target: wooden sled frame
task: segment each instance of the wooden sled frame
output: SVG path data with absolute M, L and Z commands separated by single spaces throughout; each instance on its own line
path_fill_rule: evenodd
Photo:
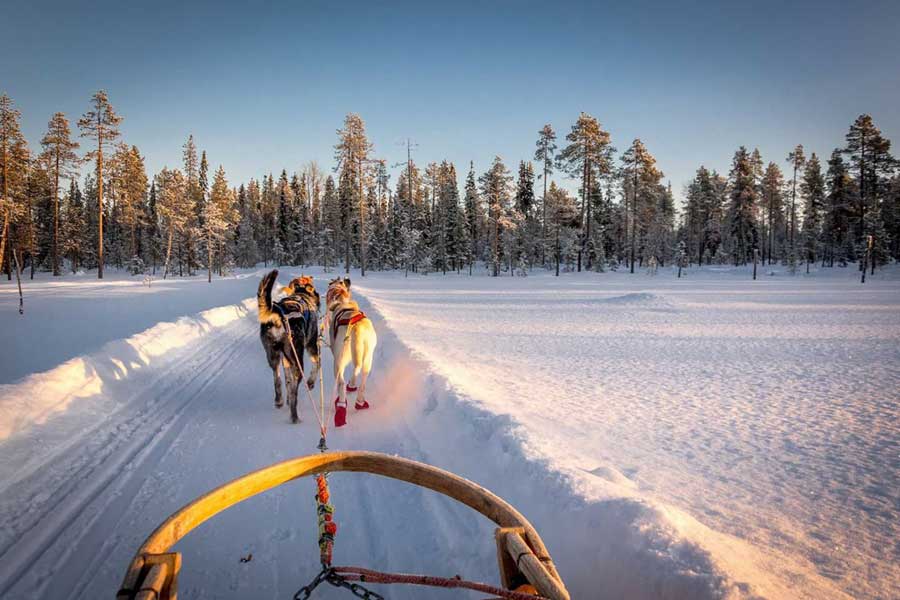
M 169 552 L 170 548 L 195 528 L 220 512 L 255 495 L 295 479 L 324 472 L 365 472 L 403 481 L 438 492 L 472 508 L 498 525 L 495 536 L 501 584 L 509 590 L 528 582 L 540 595 L 551 600 L 569 600 L 569 595 L 538 533 L 525 517 L 507 502 L 479 485 L 449 472 L 420 462 L 374 452 L 353 451 L 315 454 L 287 460 L 244 475 L 196 499 L 173 514 L 148 537 L 136 553 L 126 573 L 116 600 L 176 600 L 180 554 Z

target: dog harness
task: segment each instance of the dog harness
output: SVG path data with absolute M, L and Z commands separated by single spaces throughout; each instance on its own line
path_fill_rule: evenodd
M 295 330 L 295 334 L 302 332 L 303 339 L 312 339 L 317 333 L 316 312 L 309 298 L 301 295 L 293 295 L 282 299 L 275 304 L 285 322 L 285 324 Z M 301 325 L 297 328 L 296 320 L 301 321 Z
M 339 328 L 343 326 L 350 326 L 366 318 L 367 318 L 364 312 L 354 308 L 345 308 L 336 312 L 332 325 L 332 339 L 336 338 Z

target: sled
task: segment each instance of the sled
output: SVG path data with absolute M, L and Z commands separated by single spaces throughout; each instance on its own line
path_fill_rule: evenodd
M 472 508 L 496 524 L 495 539 L 499 574 L 503 592 L 509 590 L 509 597 L 530 597 L 554 600 L 569 600 L 569 595 L 541 538 L 530 522 L 510 504 L 481 486 L 449 472 L 420 462 L 379 453 L 354 451 L 322 453 L 295 458 L 260 469 L 238 478 L 196 499 L 170 516 L 146 539 L 131 561 L 116 600 L 175 600 L 177 596 L 177 582 L 181 561 L 181 554 L 169 549 L 195 528 L 220 512 L 257 494 L 299 478 L 323 473 L 344 472 L 370 473 L 402 481 L 438 492 Z M 356 569 L 364 575 L 355 581 L 380 583 L 365 569 Z M 423 583 L 410 581 L 380 581 L 384 583 Z M 423 576 L 419 579 L 437 579 Z

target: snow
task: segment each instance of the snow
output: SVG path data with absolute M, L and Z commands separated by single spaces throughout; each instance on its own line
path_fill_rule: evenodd
M 887 598 L 899 596 L 900 430 L 896 391 L 900 386 L 900 279 L 895 271 L 860 286 L 849 268 L 790 278 L 779 271 L 752 283 L 744 270 L 706 269 L 679 280 L 662 268 L 656 277 L 616 273 L 514 278 L 354 273 L 354 292 L 380 334 L 367 413 L 349 412 L 349 427 L 329 433 L 331 448 L 377 450 L 428 462 L 480 482 L 517 506 L 538 527 L 575 598 Z M 317 427 L 306 397 L 301 394 L 302 424 L 293 427 L 272 405 L 271 377 L 260 346 L 253 298 L 260 271 L 208 284 L 194 279 L 144 287 L 134 280 L 44 279 L 29 286 L 25 318 L 18 316 L 12 287 L 0 285 L 0 329 L 3 333 L 0 402 L 0 596 L 7 598 L 95 597 L 114 593 L 132 553 L 155 526 L 179 506 L 230 479 L 276 461 L 315 451 Z M 497 582 L 491 525 L 475 513 L 431 492 L 372 476 L 335 473 L 332 484 L 338 523 L 336 562 Z M 317 572 L 312 481 L 300 480 L 247 501 L 204 524 L 177 546 L 185 555 L 179 584 L 184 597 L 288 597 Z M 422 589 L 389 588 L 389 598 L 423 597 Z

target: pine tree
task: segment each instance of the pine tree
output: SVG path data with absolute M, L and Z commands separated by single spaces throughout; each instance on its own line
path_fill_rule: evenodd
M 224 168 L 220 165 L 214 176 L 213 186 L 207 202 L 205 202 L 203 220 L 206 237 L 208 282 L 211 282 L 215 259 L 218 257 L 218 273 L 222 274 L 224 266 L 227 262 L 226 250 L 228 239 L 228 233 L 237 221 L 239 216 L 234 206 L 234 199 L 225 176 Z
M 806 160 L 803 145 L 797 145 L 794 150 L 788 154 L 787 161 L 793 168 L 793 173 L 791 191 L 791 199 L 789 208 L 788 223 L 789 230 L 787 236 L 789 247 L 789 260 L 792 270 L 796 267 L 796 260 L 797 256 L 795 242 L 796 220 L 796 198 L 797 176 L 798 171 L 802 168 Z
M 783 196 L 784 182 L 781 170 L 774 162 L 770 162 L 764 172 L 761 188 L 761 199 L 763 208 L 765 212 L 765 233 L 762 257 L 764 263 L 773 264 L 775 249 L 778 245 L 783 250 L 785 240 L 783 234 L 785 220 L 784 215 L 784 203 Z
M 704 232 L 708 208 L 707 198 L 711 188 L 709 171 L 702 165 L 697 171 L 693 179 L 687 188 L 685 201 L 683 230 L 686 241 L 686 251 L 689 256 L 693 255 L 697 256 L 698 265 L 702 265 L 703 253 L 705 248 L 704 239 Z
M 291 222 L 292 212 L 291 207 L 292 203 L 291 196 L 291 192 L 288 181 L 286 170 L 282 170 L 278 185 L 278 208 L 276 240 L 276 244 L 280 250 L 276 254 L 276 264 L 282 264 L 282 261 L 292 262 L 289 250 L 293 247 L 292 228 Z
M 53 186 L 52 194 L 53 204 L 53 225 L 52 264 L 53 276 L 61 275 L 59 259 L 60 209 L 60 178 L 72 178 L 75 174 L 74 166 L 78 164 L 78 157 L 75 151 L 80 145 L 72 139 L 68 121 L 63 113 L 57 111 L 48 123 L 48 129 L 41 141 L 43 152 L 41 158 L 46 163 L 51 175 Z
M 159 219 L 157 209 L 157 193 L 155 181 L 151 183 L 148 199 L 145 210 L 145 215 L 144 219 L 146 226 L 145 236 L 146 240 L 145 249 L 145 263 L 149 262 L 151 265 L 151 273 L 155 276 L 157 266 L 159 262 L 161 250 L 160 239 Z
M 192 205 L 186 190 L 188 186 L 184 175 L 178 170 L 171 170 L 164 168 L 156 177 L 155 183 L 157 191 L 157 211 L 166 232 L 166 254 L 164 272 L 164 280 L 168 275 L 170 271 L 173 242 L 176 236 L 183 237 L 189 226 Z
M 104 235 L 103 228 L 104 206 L 103 186 L 104 172 L 103 166 L 104 152 L 104 144 L 113 143 L 119 136 L 118 126 L 122 120 L 115 112 L 113 108 L 109 103 L 105 90 L 98 90 L 91 99 L 91 109 L 83 115 L 78 124 L 81 131 L 81 136 L 96 140 L 98 146 L 86 155 L 86 159 L 95 161 L 98 210 L 97 209 L 98 242 L 97 253 L 98 278 L 102 280 L 104 267 L 103 241 Z
M 615 149 L 611 146 L 609 133 L 602 129 L 597 119 L 582 112 L 566 138 L 571 143 L 559 153 L 558 162 L 560 167 L 572 176 L 581 180 L 582 205 L 581 210 L 581 238 L 577 258 L 577 270 L 581 271 L 582 259 L 586 243 L 591 234 L 591 219 L 589 197 L 590 191 L 598 178 L 611 172 L 611 159 Z
M 145 215 L 144 204 L 147 191 L 148 179 L 144 164 L 144 159 L 136 146 L 121 145 L 117 149 L 111 164 L 111 179 L 114 183 L 115 197 L 115 203 L 118 213 L 115 227 L 124 226 L 128 231 L 128 256 L 132 259 L 140 256 L 140 251 L 138 237 L 140 228 L 144 222 Z
M 323 222 L 321 246 L 322 245 L 323 265 L 327 273 L 330 258 L 333 265 L 337 265 L 339 246 L 339 237 L 341 225 L 341 209 L 333 177 L 329 175 L 325 182 L 323 201 Z
M 806 272 L 810 273 L 810 264 L 815 261 L 818 254 L 819 243 L 821 238 L 821 216 L 825 192 L 825 183 L 819 160 L 814 152 L 804 166 L 803 179 L 801 183 L 801 193 L 804 199 L 803 220 L 801 234 L 802 242 L 806 263 Z
M 84 215 L 84 206 L 80 190 L 74 178 L 70 182 L 69 192 L 66 198 L 64 209 L 64 215 L 62 231 L 62 254 L 69 257 L 72 272 L 77 273 L 81 264 L 85 249 L 89 247 L 89 242 L 87 238 L 87 227 Z
M 346 167 L 348 172 L 342 178 L 346 177 L 347 184 L 355 183 L 353 190 L 353 196 L 349 196 L 350 205 L 355 210 L 359 233 L 359 250 L 361 275 L 365 277 L 366 261 L 366 222 L 364 189 L 367 185 L 370 177 L 370 155 L 373 148 L 366 135 L 365 124 L 359 115 L 351 113 L 345 117 L 343 129 L 338 130 L 339 141 L 335 148 L 336 173 Z M 350 240 L 348 235 L 346 240 L 345 269 L 349 274 L 350 264 Z M 349 231 L 350 219 L 348 215 L 347 222 Z
M 745 264 L 752 259 L 753 252 L 757 247 L 758 235 L 754 212 L 756 201 L 756 189 L 751 158 L 744 146 L 735 153 L 730 174 L 730 200 L 727 211 L 732 258 L 735 265 Z
M 488 208 L 488 215 L 490 254 L 490 260 L 493 277 L 499 276 L 502 257 L 501 250 L 502 219 L 509 203 L 510 188 L 512 177 L 500 157 L 496 155 L 490 169 L 480 177 L 481 192 L 486 200 Z
M 630 233 L 628 237 L 630 244 L 630 272 L 634 273 L 639 238 L 641 240 L 640 257 L 642 265 L 645 257 L 645 246 L 652 222 L 656 219 L 659 208 L 659 195 L 662 191 L 660 184 L 663 174 L 657 168 L 655 159 L 646 148 L 640 139 L 635 139 L 630 147 L 621 157 L 622 166 L 621 173 L 625 200 L 626 224 L 626 233 L 630 221 Z
M 823 231 L 826 247 L 825 252 L 830 266 L 834 267 L 835 259 L 841 266 L 846 266 L 847 262 L 855 258 L 852 254 L 848 254 L 848 250 L 852 252 L 853 247 L 852 224 L 852 206 L 855 196 L 854 182 L 845 163 L 840 149 L 834 149 L 828 164 L 827 180 L 828 188 L 823 226 Z
M 866 226 L 881 223 L 881 215 L 866 220 L 866 214 L 871 210 L 880 210 L 882 202 L 889 188 L 889 177 L 898 164 L 890 153 L 891 142 L 882 136 L 881 132 L 875 125 L 871 116 L 865 114 L 859 116 L 851 126 L 846 138 L 847 144 L 843 152 L 849 156 L 851 167 L 856 172 L 856 183 L 858 190 L 856 207 L 854 216 L 855 224 L 855 234 L 857 241 L 861 243 L 866 235 L 874 235 Z
M 539 137 L 536 143 L 536 148 L 534 156 L 534 160 L 539 162 L 542 168 L 543 190 L 541 211 L 540 256 L 542 266 L 546 266 L 546 248 L 545 241 L 547 237 L 546 223 L 547 219 L 546 200 L 547 202 L 548 180 L 553 171 L 557 148 L 555 132 L 550 124 L 546 124 L 539 132 Z
M 208 174 L 208 163 L 205 149 L 201 154 L 198 176 L 197 213 L 198 225 L 203 228 L 204 222 L 204 212 L 205 204 L 208 198 L 209 191 Z
M 202 239 L 202 232 L 199 216 L 202 212 L 203 199 L 200 184 L 200 165 L 198 159 L 196 145 L 191 134 L 183 146 L 183 173 L 185 181 L 184 193 L 185 197 L 183 201 L 187 211 L 185 215 L 186 223 L 181 236 L 182 246 L 180 256 L 180 263 L 187 267 L 187 275 L 191 276 L 194 268 L 199 266 L 196 254 L 198 250 L 197 240 Z
M 579 225 L 578 212 L 573 199 L 563 190 L 557 187 L 555 182 L 551 182 L 547 197 L 548 203 L 548 214 L 551 220 L 552 227 L 555 265 L 555 275 L 559 276 L 561 263 L 568 254 L 574 239 L 574 233 Z
M 480 255 L 479 248 L 479 237 L 480 207 L 480 200 L 475 178 L 474 163 L 470 161 L 470 169 L 466 178 L 464 205 L 466 225 L 470 244 L 469 257 L 469 274 L 472 275 L 472 267 L 476 257 Z
M 239 187 L 238 196 L 239 223 L 236 234 L 235 252 L 237 264 L 242 267 L 251 267 L 257 263 L 258 250 L 254 236 L 254 208 L 246 188 L 243 184 Z
M 7 95 L 3 94 L 0 98 L 0 193 L 0 213 L 3 219 L 2 232 L 0 236 L 0 268 L 6 267 L 8 278 L 12 278 L 10 265 L 16 261 L 6 252 L 8 247 L 11 251 L 15 252 L 15 245 L 11 242 L 15 236 L 14 229 L 18 223 L 23 222 L 28 211 L 25 192 L 30 158 L 27 145 L 21 132 L 19 122 L 21 115 Z
M 534 254 L 533 250 L 529 245 L 529 241 L 535 230 L 534 219 L 534 174 L 533 167 L 530 162 L 520 161 L 518 173 L 515 201 L 515 209 L 522 217 L 522 222 L 518 228 L 517 253 L 522 260 L 527 260 L 529 265 L 533 262 Z

